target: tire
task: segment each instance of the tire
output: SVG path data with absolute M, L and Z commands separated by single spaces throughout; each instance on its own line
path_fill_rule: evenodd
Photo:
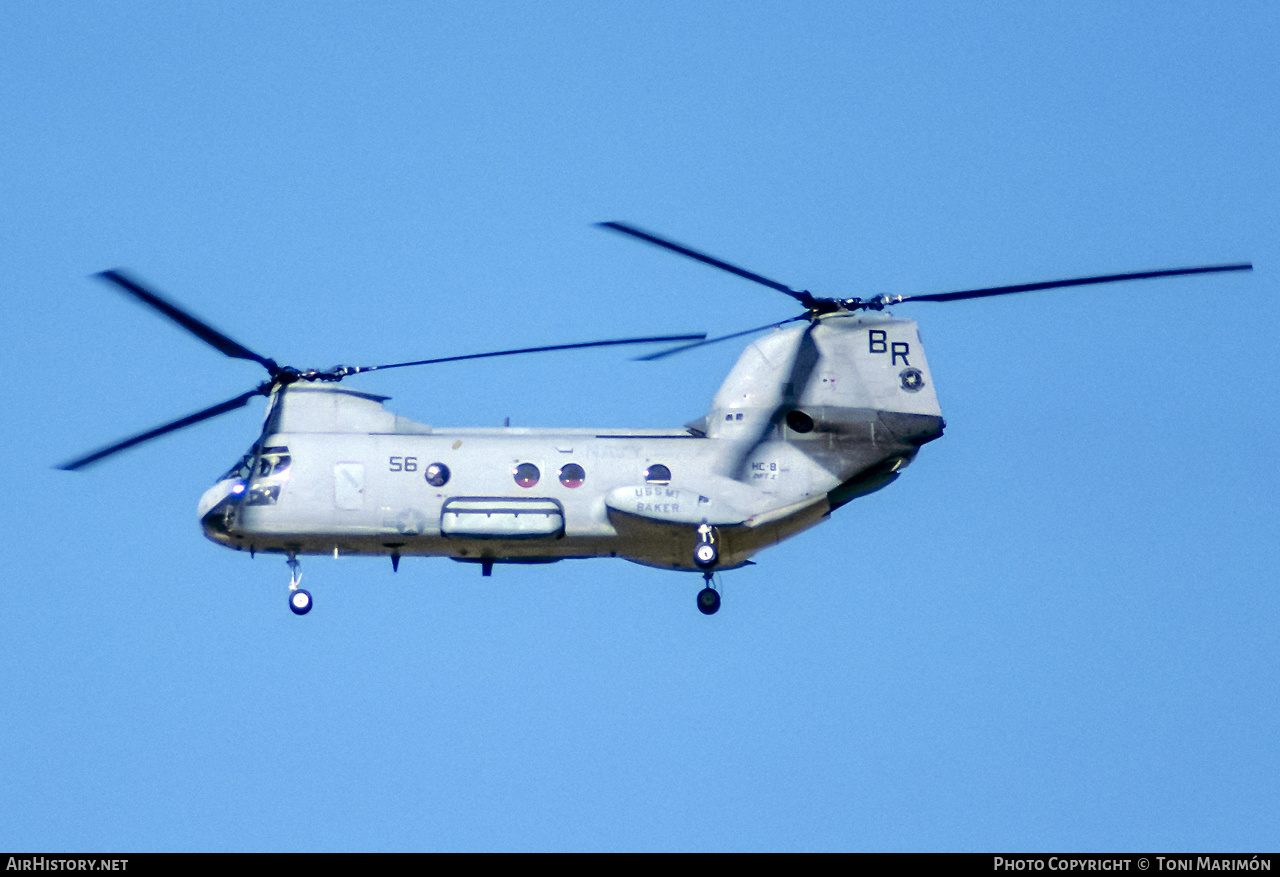
M 289 606 L 292 612 L 297 615 L 305 615 L 311 610 L 313 603 L 311 596 L 308 591 L 302 589 L 298 589 L 290 592 L 289 599 Z

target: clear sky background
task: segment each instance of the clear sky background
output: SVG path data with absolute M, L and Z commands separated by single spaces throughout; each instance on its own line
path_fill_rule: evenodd
M 6 3 L 0 13 L 0 227 L 9 498 L 0 512 L 0 848 L 36 850 L 731 849 L 789 850 L 1274 850 L 1280 823 L 1277 548 L 1280 201 L 1280 6 L 1262 3 L 865 4 L 837 3 L 211 4 Z M 724 608 L 712 618 L 694 608 L 700 578 L 606 560 L 481 571 L 446 560 L 305 559 L 316 610 L 303 619 L 287 611 L 284 561 L 229 552 L 202 538 L 195 501 L 257 436 L 262 402 L 73 474 L 52 465 L 254 387 L 262 370 L 222 356 L 88 274 L 125 266 L 250 348 L 300 367 L 383 362 L 667 331 L 726 333 L 796 314 L 786 296 L 591 227 L 608 218 L 635 222 L 820 296 L 933 292 L 1092 274 L 1252 260 L 1255 272 L 898 308 L 919 321 L 948 428 L 895 484 L 723 578 Z M 699 418 L 741 348 L 734 341 L 655 364 L 617 349 L 356 376 L 346 385 L 392 395 L 391 410 L 434 425 L 666 427 Z

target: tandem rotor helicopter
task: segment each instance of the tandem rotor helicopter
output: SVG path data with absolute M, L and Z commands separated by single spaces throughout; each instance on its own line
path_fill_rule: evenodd
M 614 557 L 660 568 L 701 572 L 704 582 L 696 606 L 708 616 L 720 609 L 713 574 L 747 565 L 755 553 L 818 524 L 842 505 L 892 483 L 925 444 L 943 435 L 944 423 L 915 321 L 893 318 L 886 306 L 918 302 L 946 302 L 1048 289 L 1185 275 L 1252 270 L 1248 263 L 1157 270 L 920 295 L 838 299 L 813 296 L 622 222 L 602 226 L 788 294 L 805 310 L 786 320 L 711 339 L 704 334 L 629 338 L 490 352 L 371 366 L 338 366 L 325 370 L 286 367 L 241 345 L 118 270 L 96 275 L 164 315 L 226 356 L 257 362 L 269 372 L 267 380 L 238 396 L 60 465 L 75 471 L 138 444 L 242 407 L 257 395 L 269 399 L 264 426 L 249 450 L 198 502 L 199 521 L 208 539 L 235 550 L 283 555 L 290 569 L 289 607 L 297 615 L 309 613 L 314 601 L 300 585 L 300 555 L 388 555 L 395 569 L 403 556 L 439 556 L 478 564 L 487 577 L 496 563 L 547 563 L 570 558 Z M 678 429 L 433 428 L 387 411 L 385 397 L 339 385 L 342 379 L 365 372 L 463 360 L 616 345 L 679 343 L 641 359 L 651 360 L 768 330 L 773 331 L 748 345 L 714 396 L 706 416 Z

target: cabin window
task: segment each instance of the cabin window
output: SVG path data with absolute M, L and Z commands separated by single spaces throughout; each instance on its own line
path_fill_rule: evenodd
M 424 473 L 424 477 L 427 483 L 434 487 L 442 487 L 447 483 L 450 477 L 450 470 L 444 463 L 432 463 L 427 466 Z
M 668 467 L 662 464 L 654 464 L 649 466 L 645 473 L 645 482 L 653 484 L 668 484 L 671 479 L 671 473 Z
M 581 466 L 575 463 L 569 463 L 562 467 L 559 474 L 560 483 L 567 488 L 573 489 L 581 486 L 585 480 L 585 471 Z
M 513 476 L 516 484 L 523 488 L 531 488 L 537 484 L 540 478 L 540 471 L 537 466 L 530 463 L 521 463 L 513 470 Z

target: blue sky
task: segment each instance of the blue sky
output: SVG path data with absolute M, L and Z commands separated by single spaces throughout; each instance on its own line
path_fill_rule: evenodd
M 1280 15 L 1275 4 L 501 4 L 427 4 L 9 4 L 0 20 L 0 208 L 10 484 L 0 604 L 0 848 L 42 850 L 441 849 L 1272 850 L 1280 817 L 1276 502 Z M 87 275 L 125 266 L 247 346 L 298 366 L 385 362 L 652 332 L 730 332 L 794 314 L 785 296 L 592 228 L 607 218 L 635 222 L 821 296 L 932 292 L 1091 274 L 1252 259 L 1255 272 L 899 309 L 919 321 L 948 428 L 897 483 L 723 578 L 724 609 L 709 619 L 694 609 L 698 578 L 607 560 L 480 572 L 446 560 L 305 560 L 316 611 L 301 620 L 287 612 L 284 562 L 229 553 L 200 536 L 195 500 L 255 438 L 261 403 L 70 475 L 50 466 L 107 442 L 241 393 L 261 379 L 256 365 L 226 359 Z M 670 426 L 699 417 L 740 349 L 733 342 L 653 364 L 616 349 L 353 377 L 403 415 L 438 425 Z

